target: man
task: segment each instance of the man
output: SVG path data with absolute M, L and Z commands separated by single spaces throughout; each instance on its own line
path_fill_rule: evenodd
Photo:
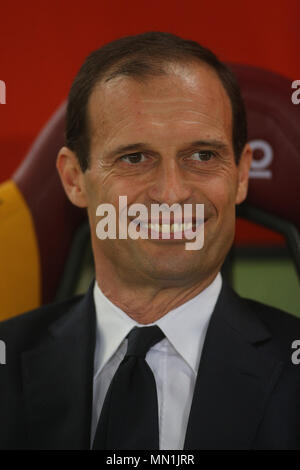
M 65 146 L 58 152 L 57 167 L 65 192 L 74 205 L 88 209 L 96 278 L 86 296 L 43 307 L 3 323 L 0 328 L 0 336 L 7 344 L 7 365 L 1 368 L 0 442 L 2 448 L 73 449 L 300 449 L 300 370 L 291 362 L 292 342 L 300 336 L 300 321 L 284 312 L 237 296 L 222 279 L 220 270 L 233 241 L 235 226 L 235 206 L 245 200 L 252 154 L 247 141 L 245 111 L 238 87 L 232 73 L 208 49 L 170 34 L 156 32 L 120 39 L 105 46 L 89 56 L 76 77 L 69 96 Z M 169 228 L 172 233 L 180 232 L 181 238 L 163 238 L 164 226 L 162 220 L 144 219 L 139 226 L 147 231 L 157 230 L 158 238 L 97 237 L 98 207 L 110 203 L 119 215 L 119 196 L 126 196 L 128 205 L 141 204 L 148 209 L 154 204 L 167 206 L 191 204 L 193 211 L 190 223 L 196 225 L 195 207 L 204 203 L 204 244 L 200 250 L 186 250 L 185 220 L 170 219 Z M 127 215 L 126 226 L 134 217 Z

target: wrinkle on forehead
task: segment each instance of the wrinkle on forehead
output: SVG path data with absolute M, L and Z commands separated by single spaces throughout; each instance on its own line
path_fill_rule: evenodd
M 168 125 L 171 122 L 180 122 L 184 124 L 193 125 L 198 125 L 201 123 L 198 121 L 185 120 L 180 118 L 175 119 L 175 118 L 167 122 L 163 122 L 149 121 L 149 122 L 151 125 L 163 127 Z
M 169 98 L 165 100 L 161 99 L 157 100 L 153 99 L 141 99 L 141 102 L 154 103 L 160 102 L 160 103 L 165 101 L 169 103 L 174 102 L 178 103 L 182 102 L 184 103 L 189 102 L 193 102 L 193 100 L 192 99 L 184 98 L 179 99 L 177 98 Z

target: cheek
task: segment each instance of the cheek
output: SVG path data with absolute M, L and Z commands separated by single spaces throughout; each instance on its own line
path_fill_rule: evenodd
M 231 209 L 235 208 L 236 183 L 234 179 L 215 178 L 208 183 L 203 193 L 205 194 L 206 198 L 213 207 L 218 216 L 222 216 L 223 212 L 226 212 Z
M 96 215 L 97 207 L 101 204 L 111 204 L 115 209 L 117 221 L 119 216 L 119 196 L 127 196 L 127 206 L 129 206 L 131 201 L 133 198 L 132 194 L 135 190 L 135 186 L 131 183 L 129 186 L 123 178 L 113 177 L 107 178 L 106 172 L 102 171 L 100 176 L 99 172 L 90 174 L 87 182 L 88 205 L 89 217 L 94 227 L 100 219 Z
M 109 202 L 109 194 L 112 190 L 113 185 L 111 184 L 109 174 L 110 172 L 104 169 L 100 169 L 96 168 L 98 169 L 93 169 L 89 170 L 89 174 L 87 175 L 86 186 L 88 196 L 89 200 L 92 204 L 97 204 L 104 202 Z
M 93 207 L 99 204 L 99 202 L 101 198 L 101 190 L 102 186 L 96 178 L 92 177 L 90 177 L 87 182 L 86 187 L 87 197 L 88 195 L 89 208 Z

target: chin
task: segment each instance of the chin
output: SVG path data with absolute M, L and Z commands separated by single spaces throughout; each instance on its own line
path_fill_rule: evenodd
M 163 257 L 158 260 L 151 260 L 152 262 L 144 268 L 147 273 L 152 279 L 164 281 L 176 281 L 182 283 L 188 282 L 192 279 L 197 279 L 202 271 L 202 267 L 200 263 L 195 264 L 195 262 L 191 263 L 191 260 L 185 260 L 185 262 L 180 262 L 177 258 L 173 257 L 172 259 L 167 260 Z

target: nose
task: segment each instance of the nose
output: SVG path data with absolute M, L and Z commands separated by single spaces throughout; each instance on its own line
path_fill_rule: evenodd
M 164 203 L 170 206 L 177 203 L 182 204 L 190 199 L 192 194 L 192 188 L 188 181 L 187 175 L 185 174 L 183 170 L 175 159 L 162 159 L 156 169 L 156 172 L 152 183 L 148 191 L 148 194 L 150 198 L 160 204 Z

